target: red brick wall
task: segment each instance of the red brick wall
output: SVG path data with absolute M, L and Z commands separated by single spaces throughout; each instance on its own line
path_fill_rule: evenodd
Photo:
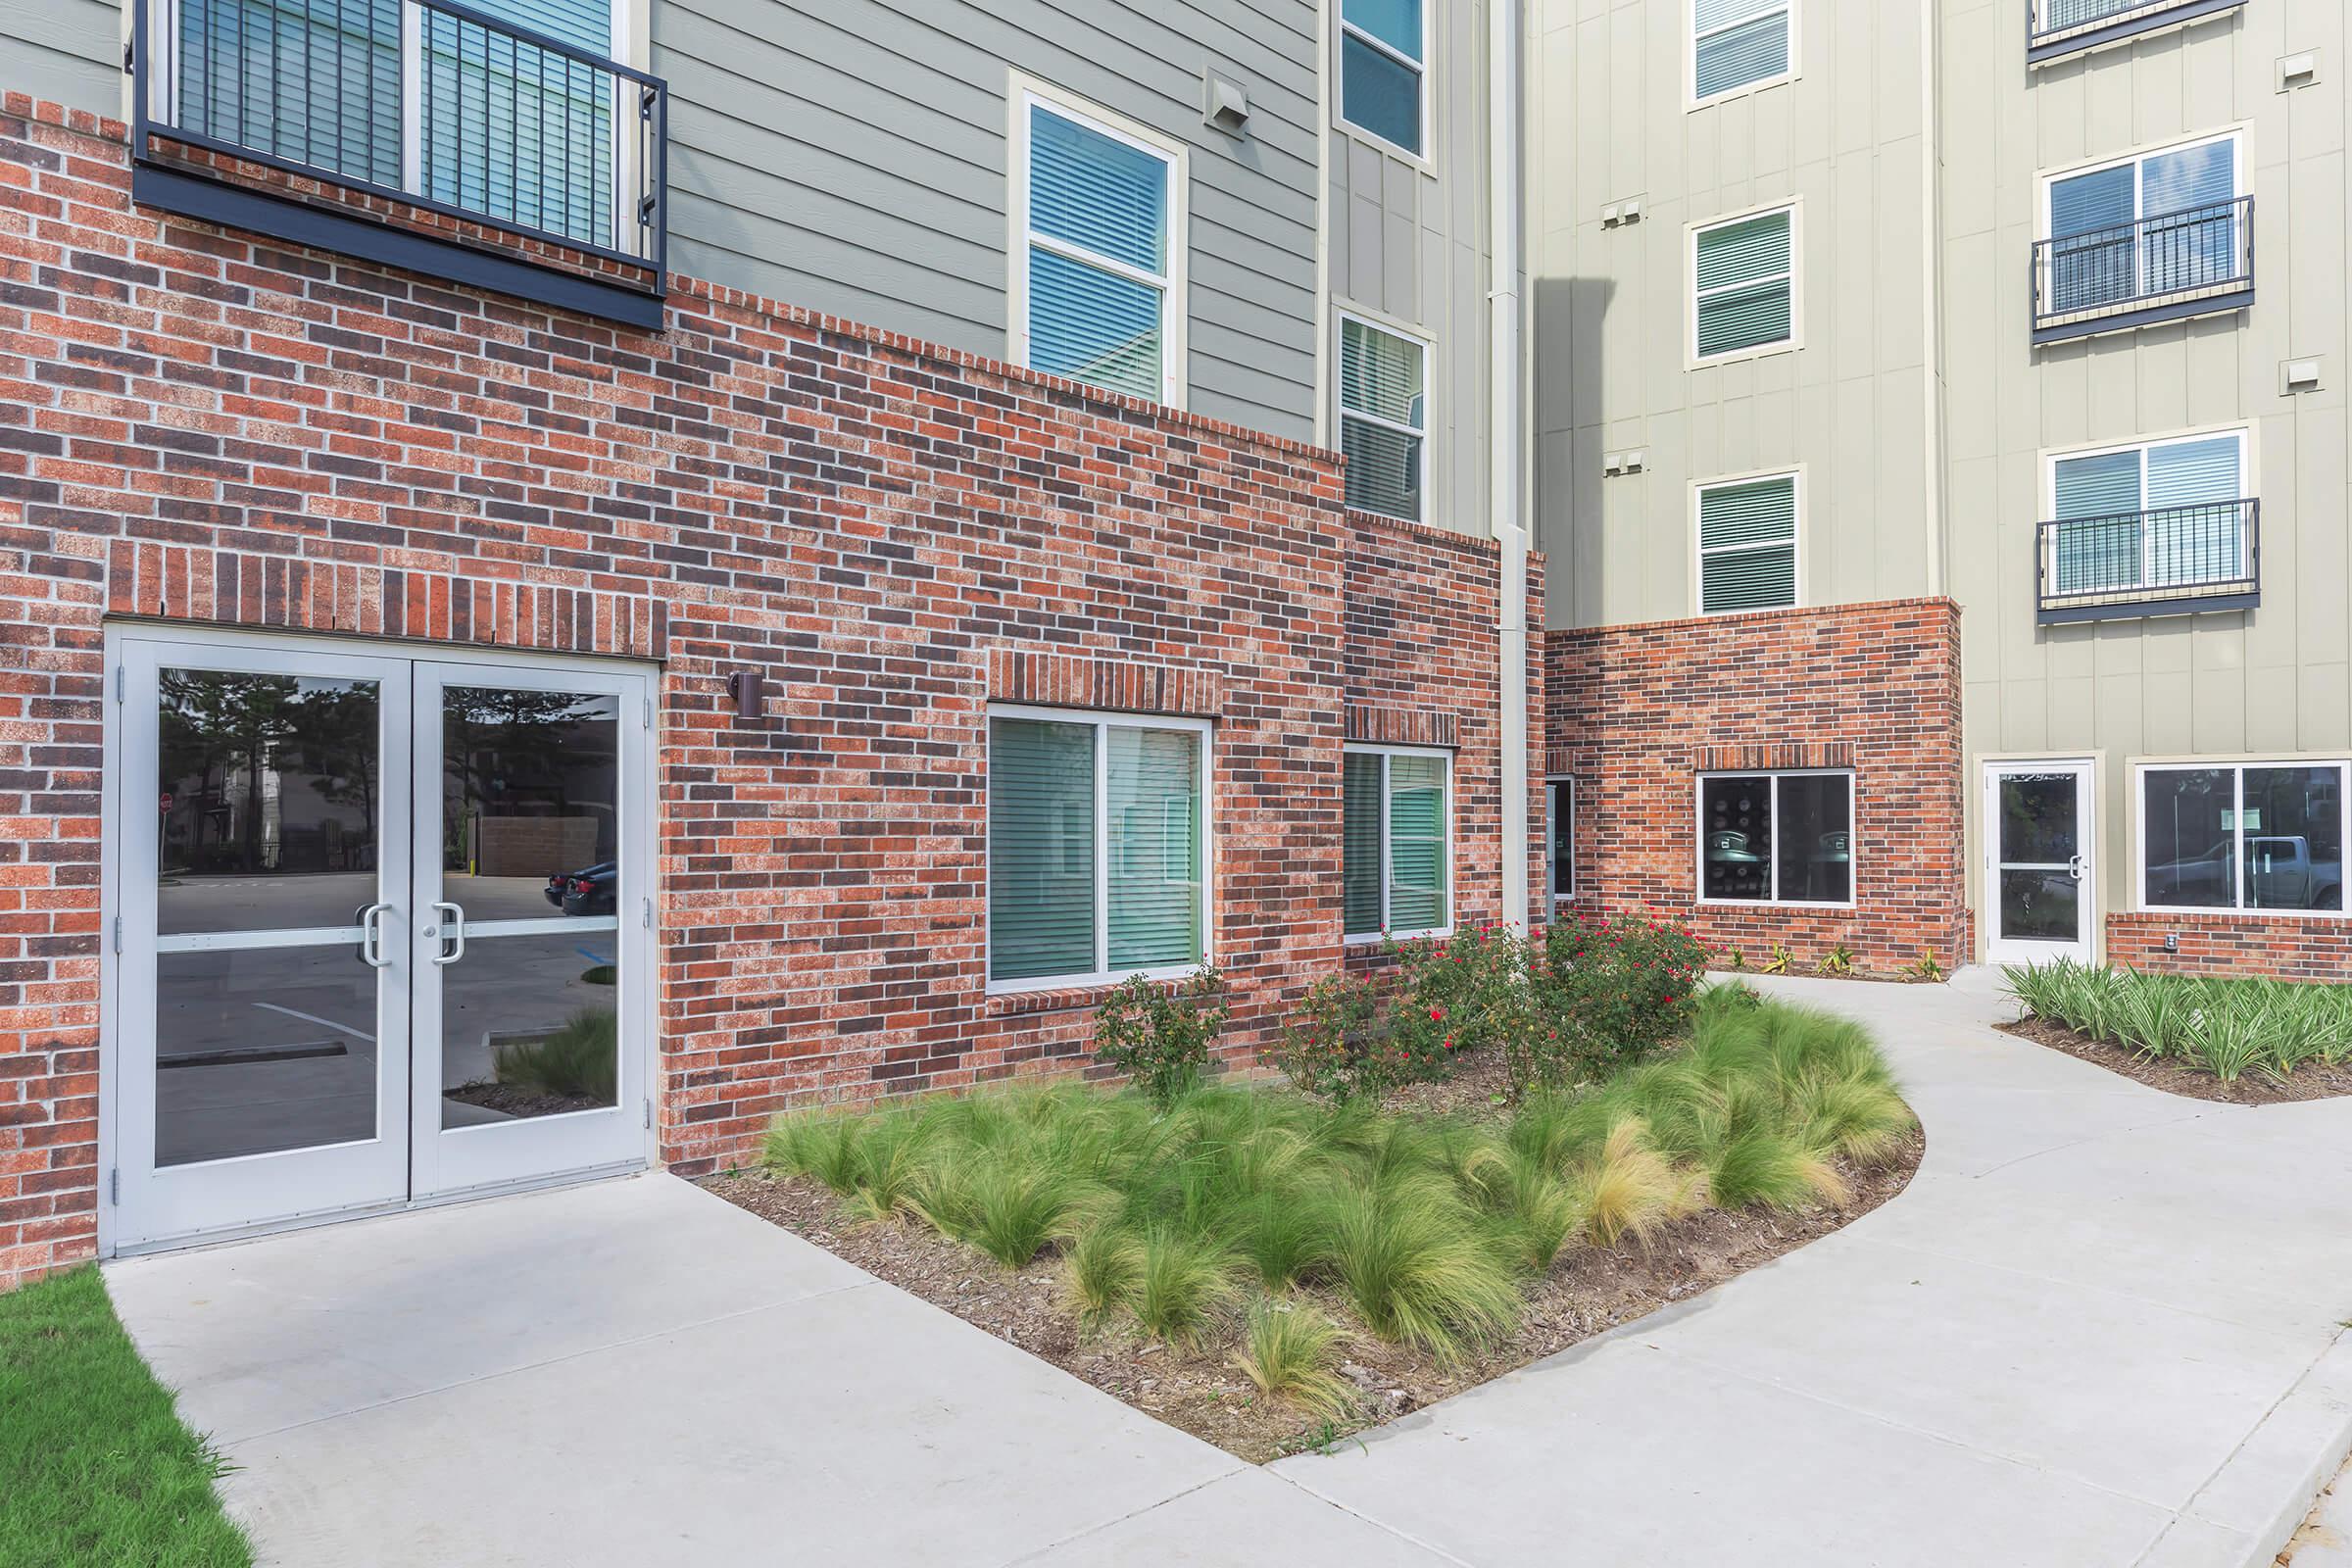
M 1458 927 L 1528 919 L 1539 910 L 1543 891 L 1542 784 L 1534 763 L 1542 749 L 1544 677 L 1543 633 L 1532 631 L 1528 647 L 1529 841 L 1530 908 L 1511 913 L 1503 909 L 1499 859 L 1467 851 L 1499 840 L 1502 793 L 1496 585 L 1500 574 L 1499 553 L 1494 542 L 1350 511 L 1346 564 L 1347 740 L 1454 748 L 1456 838 L 1455 920 Z M 1527 586 L 1529 626 L 1543 626 L 1543 564 L 1531 558 Z
M 2352 983 L 2352 923 L 2340 918 L 2253 917 L 2227 913 L 2116 912 L 2106 916 L 2106 959 L 2112 965 L 2160 972 L 2207 976 L 2258 976 Z M 2178 952 L 2166 953 L 2163 946 L 2168 935 L 2178 935 Z
M 1081 1057 L 1091 1031 L 1087 995 L 985 996 L 982 740 L 992 698 L 1214 715 L 1216 956 L 1232 981 L 1236 1054 L 1250 1051 L 1298 988 L 1340 959 L 1339 774 L 1350 701 L 1409 724 L 1451 715 L 1488 803 L 1457 837 L 1469 912 L 1493 905 L 1493 547 L 1347 516 L 1330 455 L 680 279 L 666 332 L 644 335 L 131 208 L 122 127 L 9 95 L 0 109 L 0 1283 L 90 1255 L 96 1247 L 103 620 L 111 615 L 632 657 L 662 662 L 659 1118 L 663 1158 L 691 1175 L 747 1152 L 772 1112 L 803 1101 L 958 1085 Z M 1446 602 L 1447 663 L 1398 634 L 1352 647 L 1343 590 Z M 769 714 L 737 720 L 722 682 L 744 665 L 767 671 Z
M 1893 973 L 1931 952 L 1946 969 L 1966 960 L 1970 950 L 1964 888 L 1958 608 L 1948 600 L 1908 600 L 1555 632 L 1546 637 L 1546 771 L 1578 778 L 1577 907 L 1592 912 L 1641 911 L 1686 919 L 1706 941 L 1738 948 L 1752 965 L 1782 942 L 1804 968 L 1842 943 L 1866 972 Z M 1850 766 L 1855 774 L 1855 907 L 1697 903 L 1695 776 L 1701 771 Z

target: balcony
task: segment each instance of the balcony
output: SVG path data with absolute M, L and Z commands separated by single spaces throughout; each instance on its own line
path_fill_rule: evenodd
M 2037 550 L 2038 620 L 2044 623 L 2249 609 L 2259 605 L 2259 502 L 2244 499 L 2184 505 L 2145 512 L 2041 522 Z
M 148 206 L 646 328 L 661 325 L 665 269 L 666 89 L 662 82 L 587 47 L 448 0 L 133 0 L 133 199 Z
M 2245 0 L 2027 0 L 2029 13 L 2028 65 L 2034 65 L 2240 9 Z
M 2037 242 L 2034 249 L 2034 341 L 2036 345 L 2247 308 L 2254 299 L 2253 198 L 2244 196 Z

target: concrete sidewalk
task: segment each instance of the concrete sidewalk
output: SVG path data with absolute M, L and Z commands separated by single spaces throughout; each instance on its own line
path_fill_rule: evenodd
M 223 1491 L 271 1562 L 295 1564 L 1072 1564 L 1504 1565 L 1559 1563 L 2225 1565 L 2267 1563 L 2352 1441 L 2352 1356 L 2336 1343 L 2352 1304 L 2352 1102 L 2242 1109 L 2179 1100 L 1990 1031 L 1990 987 L 1974 975 L 1947 989 L 1779 981 L 1774 989 L 1870 1019 L 1930 1129 L 1928 1163 L 1907 1194 L 1854 1226 L 1690 1303 L 1421 1413 L 1339 1452 L 1252 1470 L 721 1201 L 661 1175 L 448 1208 L 110 1265 L 107 1279 L 139 1346 L 237 1466 Z

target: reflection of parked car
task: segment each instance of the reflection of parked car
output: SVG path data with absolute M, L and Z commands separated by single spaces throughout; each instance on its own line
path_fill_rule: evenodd
M 2250 836 L 2244 840 L 2246 904 L 2252 907 L 2286 908 L 2336 908 L 2341 906 L 2341 858 L 2314 858 L 2307 838 L 2293 835 Z M 2152 903 L 2206 906 L 2229 906 L 2235 897 L 2230 841 L 2225 840 L 2202 853 L 2147 867 L 2148 896 Z
M 612 862 L 601 862 L 578 871 L 551 875 L 544 893 L 549 903 L 569 916 L 610 915 L 616 911 L 617 866 Z
M 1712 863 L 1723 865 L 1759 866 L 1763 864 L 1763 858 L 1752 850 L 1747 834 L 1734 830 L 1716 830 L 1708 836 L 1707 859 Z

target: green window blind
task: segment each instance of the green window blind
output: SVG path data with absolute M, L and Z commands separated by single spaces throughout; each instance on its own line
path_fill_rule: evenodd
M 1344 864 L 1343 869 L 1344 922 L 1347 935 L 1370 936 L 1383 930 L 1383 824 L 1384 758 L 1378 754 L 1349 752 L 1344 757 Z
M 1391 516 L 1419 521 L 1423 512 L 1423 455 L 1426 425 L 1426 355 L 1422 344 L 1352 318 L 1341 319 L 1341 381 L 1342 450 L 1347 459 L 1346 499 L 1349 506 Z
M 1789 607 L 1795 604 L 1796 479 L 1792 474 L 1702 489 L 1699 496 L 1699 538 L 1702 612 L 1707 613 Z
M 368 182 L 397 187 L 401 181 L 401 7 L 394 0 L 184 0 L 177 12 L 178 45 L 177 94 L 180 124 L 193 131 L 256 151 Z
M 1164 313 L 1168 266 L 1171 162 L 1035 103 L 1029 108 L 1029 362 L 1034 368 L 1131 395 L 1158 400 L 1163 396 Z
M 1199 788 L 1200 740 L 1197 732 L 1106 727 L 1106 814 L 1111 841 L 1107 937 L 1110 969 L 1117 973 L 1197 962 L 1202 955 L 1202 864 Z
M 1446 833 L 1446 762 L 1438 757 L 1389 757 L 1390 928 L 1399 932 L 1429 931 L 1446 925 L 1448 874 Z
M 1787 74 L 1790 70 L 1789 7 L 1782 0 L 1694 0 L 1694 96 L 1703 99 Z
M 1785 210 L 1699 230 L 1694 241 L 1695 343 L 1698 356 L 1705 357 L 1788 341 L 1793 337 L 1792 213 Z
M 1011 980 L 1093 973 L 1097 967 L 1095 760 L 1096 731 L 1093 725 L 1000 718 L 991 720 L 988 767 L 989 828 L 989 948 L 991 980 Z

